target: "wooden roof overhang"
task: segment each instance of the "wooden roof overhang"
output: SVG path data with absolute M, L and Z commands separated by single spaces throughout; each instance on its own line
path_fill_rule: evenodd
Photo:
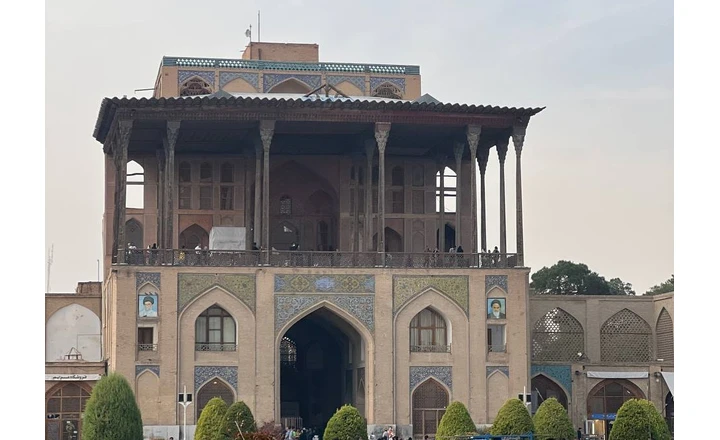
M 350 154 L 363 152 L 363 141 L 374 136 L 374 124 L 379 121 L 392 123 L 386 153 L 390 155 L 403 155 L 420 157 L 437 154 L 452 156 L 453 141 L 465 141 L 465 130 L 468 125 L 482 125 L 480 148 L 491 148 L 498 138 L 509 136 L 514 125 L 526 125 L 530 118 L 544 108 L 515 108 L 451 104 L 420 103 L 403 101 L 324 100 L 227 97 L 195 97 L 191 98 L 121 98 L 107 98 L 103 100 L 93 136 L 102 143 L 106 154 L 112 153 L 112 136 L 119 120 L 133 120 L 128 154 L 152 154 L 163 146 L 162 137 L 168 120 L 182 121 L 175 151 L 179 154 L 241 154 L 254 149 L 260 120 L 276 120 L 271 154 Z

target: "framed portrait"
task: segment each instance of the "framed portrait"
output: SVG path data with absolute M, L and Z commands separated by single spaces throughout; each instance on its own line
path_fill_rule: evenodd
M 146 293 L 138 296 L 138 316 L 142 318 L 158 318 L 158 297 L 157 293 Z
M 506 298 L 487 298 L 487 320 L 496 319 L 506 319 Z

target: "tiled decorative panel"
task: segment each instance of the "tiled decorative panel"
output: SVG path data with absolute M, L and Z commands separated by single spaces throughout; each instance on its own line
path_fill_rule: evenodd
M 160 367 L 157 365 L 136 365 L 135 370 L 136 377 L 140 375 L 143 371 L 148 370 L 152 372 L 159 377 L 160 373 Z
M 274 291 L 280 293 L 375 293 L 375 277 L 372 275 L 327 275 L 283 274 L 274 276 Z
M 485 278 L 485 287 L 486 293 L 490 291 L 494 287 L 499 287 L 507 293 L 508 289 L 508 279 L 507 275 L 487 275 Z
M 537 374 L 542 374 L 554 380 L 563 386 L 568 395 L 571 393 L 572 389 L 571 367 L 568 365 L 531 365 L 531 377 L 533 377 Z
M 288 79 L 292 78 L 307 84 L 312 89 L 319 87 L 321 83 L 321 75 L 309 75 L 287 74 L 263 74 L 263 92 L 266 92 L 276 85 Z
M 374 331 L 374 295 L 328 295 L 314 294 L 306 295 L 302 294 L 286 295 L 275 295 L 275 330 L 278 331 L 287 323 L 302 312 L 323 301 L 331 303 L 346 311 L 357 318 L 372 332 Z
M 188 79 L 194 76 L 197 76 L 203 79 L 207 82 L 213 87 L 215 83 L 215 75 L 213 71 L 205 71 L 183 70 L 178 70 L 178 84 L 180 85 Z
M 365 93 L 365 76 L 332 75 L 328 75 L 326 78 L 328 84 L 335 86 L 341 83 L 346 81 L 355 86 L 362 92 Z
M 237 390 L 238 376 L 237 367 L 231 366 L 196 366 L 194 372 L 194 389 L 196 394 L 201 385 L 202 385 L 212 378 L 215 377 L 221 378 L 231 385 L 234 390 Z
M 507 366 L 486 366 L 486 377 L 488 377 L 495 371 L 499 371 L 505 375 L 507 377 L 509 377 L 509 367 Z
M 469 281 L 468 276 L 463 275 L 441 276 L 415 276 L 393 275 L 393 313 L 395 313 L 407 302 L 413 297 L 431 288 L 445 295 L 455 301 L 468 315 L 469 303 Z
M 372 93 L 377 87 L 386 82 L 394 85 L 404 92 L 405 92 L 405 78 L 385 77 L 370 77 L 370 88 Z
M 240 78 L 244 80 L 253 86 L 257 91 L 259 83 L 259 73 L 239 72 L 220 72 L 219 76 L 221 89 L 227 84 L 238 78 Z
M 139 289 L 143 285 L 148 282 L 153 284 L 159 289 L 161 288 L 160 281 L 161 283 L 160 273 L 152 272 L 136 272 L 136 289 Z
M 411 391 L 419 384 L 431 376 L 446 385 L 452 391 L 452 366 L 410 366 L 410 389 Z
M 254 312 L 256 304 L 256 284 L 254 275 L 240 274 L 178 274 L 178 290 L 179 294 L 178 307 L 179 311 L 183 309 L 190 301 L 198 295 L 214 286 L 218 286 L 223 288 L 242 301 Z

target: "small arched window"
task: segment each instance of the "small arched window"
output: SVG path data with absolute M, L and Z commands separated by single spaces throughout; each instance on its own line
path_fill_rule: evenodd
M 402 167 L 401 166 L 397 166 L 392 169 L 391 184 L 393 186 L 403 186 L 404 184 L 404 171 Z
M 228 163 L 224 163 L 221 167 L 221 183 L 233 183 L 234 181 L 234 168 L 232 164 Z
M 196 347 L 196 351 L 236 351 L 236 336 L 235 321 L 229 313 L 219 306 L 212 306 L 199 315 L 195 322 Z
M 180 88 L 180 96 L 187 96 L 208 95 L 212 93 L 212 87 L 209 83 L 202 79 L 198 77 L 194 77 L 189 79 L 182 84 Z
M 181 162 L 179 166 L 179 181 L 182 183 L 187 183 L 191 182 L 191 165 L 187 162 Z
M 412 320 L 410 324 L 410 350 L 413 352 L 450 352 L 450 346 L 448 343 L 447 326 L 443 317 L 432 309 L 426 308 L 416 315 Z

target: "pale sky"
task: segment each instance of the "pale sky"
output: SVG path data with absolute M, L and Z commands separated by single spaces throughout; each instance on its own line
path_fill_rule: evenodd
M 420 65 L 423 91 L 444 102 L 548 108 L 530 120 L 523 153 L 523 187 L 526 263 L 535 271 L 563 259 L 584 263 L 608 279 L 616 277 L 631 283 L 639 294 L 673 274 L 673 2 L 668 0 L 592 1 L 583 0 L 438 2 L 434 1 L 385 1 L 341 2 L 292 0 L 199 2 L 183 0 L 104 2 L 72 0 L 46 4 L 46 249 L 54 244 L 51 291 L 73 292 L 78 281 L 97 280 L 97 260 L 102 258 L 103 170 L 102 146 L 91 137 L 102 98 L 134 94 L 133 89 L 152 87 L 162 56 L 239 58 L 247 42 L 244 32 L 251 23 L 257 37 L 257 9 L 261 9 L 261 41 L 319 43 L 321 61 Z M 492 149 L 488 169 L 488 242 L 491 247 L 499 243 L 497 153 Z M 506 165 L 508 250 L 515 251 L 514 154 L 509 153 Z

